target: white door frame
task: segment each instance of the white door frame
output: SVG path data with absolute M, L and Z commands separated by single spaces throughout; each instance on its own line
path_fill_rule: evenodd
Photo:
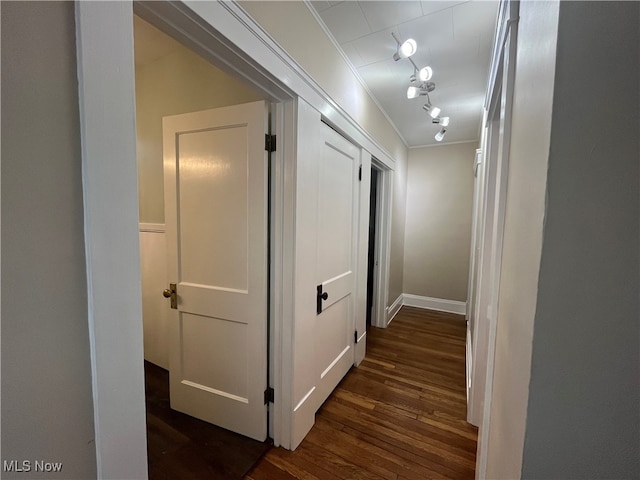
M 133 10 L 131 2 L 76 2 L 76 29 L 84 205 L 85 243 L 87 267 L 89 332 L 90 338 L 98 478 L 143 478 L 147 477 L 146 432 L 144 401 L 142 320 L 140 284 L 133 44 Z M 284 100 L 300 96 L 392 171 L 396 167 L 392 156 L 365 131 L 235 2 L 208 2 L 187 1 L 174 3 L 156 2 L 136 3 L 136 12 L 149 21 L 176 35 L 178 39 L 221 67 L 250 82 L 279 102 L 275 120 L 279 146 L 274 165 L 274 235 L 282 240 L 274 242 L 272 292 L 273 385 L 276 390 L 272 430 L 276 443 L 288 447 L 290 439 L 291 392 L 290 388 L 293 323 L 293 260 L 288 253 L 294 245 L 293 226 L 295 169 L 293 125 L 295 121 L 293 102 Z
M 470 423 L 478 426 L 482 425 L 482 414 L 485 390 L 485 382 L 487 367 L 491 362 L 489 348 L 491 324 L 496 320 L 492 302 L 493 291 L 499 287 L 491 281 L 499 259 L 492 256 L 494 243 L 501 242 L 501 232 L 496 231 L 500 213 L 495 211 L 496 202 L 501 198 L 497 182 L 500 175 L 498 148 L 500 140 L 500 113 L 499 106 L 500 84 L 492 99 L 497 100 L 491 104 L 486 118 L 486 127 L 483 138 L 484 159 L 480 169 L 483 195 L 478 209 L 479 237 L 475 240 L 479 243 L 476 283 L 469 327 L 473 326 L 473 337 L 471 341 L 471 349 L 473 356 L 470 362 L 471 366 L 467 416 Z
M 466 389 L 468 410 L 467 411 L 467 421 L 476 426 L 480 424 L 479 416 L 473 409 L 475 404 L 472 400 L 473 392 L 471 388 L 474 357 L 474 349 L 473 344 L 476 337 L 475 312 L 475 301 L 476 293 L 475 286 L 478 273 L 478 264 L 480 217 L 479 213 L 482 209 L 484 178 L 484 162 L 482 149 L 478 148 L 475 155 L 474 166 L 474 189 L 472 213 L 472 233 L 470 249 L 470 264 L 468 284 L 468 296 L 466 310 L 467 333 L 466 338 Z M 485 145 L 485 130 L 486 115 L 483 115 L 483 123 L 481 131 L 481 145 Z
M 494 368 L 498 305 L 500 282 L 509 157 L 512 106 L 515 69 L 519 3 L 502 0 L 500 7 L 485 107 L 485 116 L 487 131 L 483 133 L 482 153 L 483 157 L 484 190 L 480 201 L 484 212 L 475 212 L 482 217 L 475 220 L 482 222 L 480 238 L 473 239 L 482 243 L 477 261 L 477 279 L 472 279 L 474 304 L 468 320 L 474 322 L 473 373 L 468 412 L 475 422 L 480 415 L 476 473 L 476 479 L 486 478 L 487 458 Z M 493 190 L 489 191 L 488 186 L 492 186 Z M 487 213 L 491 220 L 487 222 Z
M 391 230 L 392 212 L 393 184 L 394 172 L 376 158 L 372 156 L 371 163 L 379 172 L 378 181 L 376 223 L 376 249 L 375 254 L 376 270 L 373 289 L 374 300 L 371 325 L 380 328 L 386 328 L 388 324 L 387 317 L 388 291 L 390 264 Z

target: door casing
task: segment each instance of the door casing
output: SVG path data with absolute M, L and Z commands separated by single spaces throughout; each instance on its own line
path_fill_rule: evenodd
M 390 264 L 392 207 L 394 179 L 395 172 L 373 155 L 370 162 L 378 171 L 378 203 L 376 211 L 376 242 L 375 261 L 377 265 L 377 271 L 374 281 L 373 292 L 374 300 L 371 325 L 380 328 L 387 328 L 389 321 L 389 312 L 387 307 L 389 302 L 389 286 Z
M 499 296 L 507 186 L 513 93 L 514 86 L 519 4 L 503 0 L 499 8 L 498 29 L 495 40 L 486 99 L 482 148 L 482 173 L 485 177 L 480 207 L 475 213 L 479 216 L 474 220 L 480 223 L 477 237 L 474 241 L 479 242 L 478 255 L 474 255 L 476 278 L 470 278 L 470 294 L 474 301 L 468 321 L 473 323 L 472 374 L 468 402 L 468 420 L 479 425 L 478 445 L 476 460 L 476 478 L 486 478 L 487 456 L 492 396 Z M 471 248 L 475 252 L 476 244 Z

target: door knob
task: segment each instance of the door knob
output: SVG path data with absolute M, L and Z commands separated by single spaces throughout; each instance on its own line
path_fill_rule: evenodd
M 163 296 L 166 298 L 170 298 L 171 300 L 170 305 L 172 309 L 177 309 L 177 287 L 175 283 L 171 283 L 169 288 L 164 290 L 163 291 Z

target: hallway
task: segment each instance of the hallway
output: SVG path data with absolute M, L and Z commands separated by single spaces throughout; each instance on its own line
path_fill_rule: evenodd
M 372 480 L 381 478 L 395 480 L 437 478 L 474 479 L 477 429 L 466 422 L 465 367 L 465 322 L 463 316 L 408 307 L 403 307 L 387 329 L 371 329 L 368 333 L 366 358 L 359 368 L 351 370 L 316 415 L 316 423 L 302 444 L 293 452 L 278 448 L 270 450 L 245 479 L 250 480 L 317 479 Z

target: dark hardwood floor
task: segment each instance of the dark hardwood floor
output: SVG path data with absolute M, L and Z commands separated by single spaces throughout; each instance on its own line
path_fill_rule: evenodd
M 145 361 L 146 404 L 147 416 L 147 440 L 149 475 L 150 480 L 203 479 L 238 480 L 242 478 L 271 446 L 270 442 L 258 442 L 199 420 L 171 409 L 169 403 L 169 380 L 167 371 Z
M 463 316 L 404 307 L 387 329 L 370 329 L 367 336 L 367 355 L 360 367 L 352 369 L 318 412 L 315 426 L 295 452 L 277 448 L 271 449 L 245 478 L 249 480 L 314 479 L 372 480 L 379 479 L 403 480 L 410 479 L 421 480 L 435 478 L 474 479 L 477 429 L 466 422 L 465 367 L 465 322 Z

